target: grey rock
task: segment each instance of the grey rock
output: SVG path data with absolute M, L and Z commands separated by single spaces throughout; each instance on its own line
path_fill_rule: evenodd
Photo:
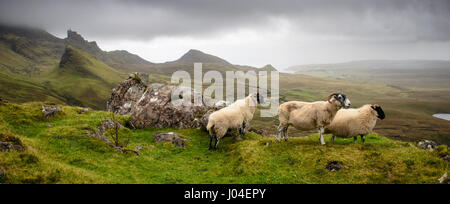
M 444 183 L 448 183 L 449 181 L 448 177 L 448 173 L 445 173 L 442 177 L 438 179 L 439 183 L 443 184 Z
M 44 118 L 47 118 L 55 116 L 57 113 L 61 112 L 61 108 L 59 106 L 53 105 L 42 105 L 42 110 Z
M 92 110 L 89 108 L 83 108 L 81 109 L 80 109 L 76 112 L 79 114 L 80 114 L 87 112 Z
M 20 145 L 16 145 L 12 144 L 9 142 L 1 142 L 0 140 L 0 151 L 5 152 L 10 151 L 14 151 L 23 152 L 24 150 L 24 148 Z
M 161 86 L 150 86 L 132 108 L 130 121 L 133 126 L 137 128 L 145 128 L 149 127 L 164 128 L 199 128 L 206 127 L 209 114 L 221 108 L 213 105 L 209 106 L 211 103 L 209 98 L 203 98 L 200 93 L 188 88 L 182 88 L 166 85 Z M 172 95 L 178 98 L 172 101 Z M 190 101 L 186 100 L 189 98 L 189 94 L 192 96 Z M 197 98 L 197 103 L 191 103 L 191 101 L 196 101 Z M 180 92 L 180 96 L 176 94 Z
M 125 128 L 119 123 L 119 122 L 111 120 L 112 119 L 108 119 L 103 121 L 100 123 L 98 130 L 99 129 L 101 134 L 104 134 L 107 130 L 111 129 L 115 129 L 117 127 L 119 129 Z
M 427 150 L 432 151 L 439 145 L 435 142 L 430 140 L 425 140 L 423 141 L 419 141 L 417 145 L 421 148 Z
M 110 146 L 118 151 L 118 152 L 123 153 L 123 151 L 121 147 L 115 145 L 109 138 L 104 135 L 105 134 L 107 130 L 116 128 L 121 129 L 124 127 L 121 124 L 116 121 L 110 120 L 112 119 L 108 119 L 100 123 L 99 127 L 96 130 L 92 131 L 86 131 L 86 135 L 102 140 Z
M 331 171 L 337 171 L 341 169 L 344 165 L 341 162 L 337 161 L 332 161 L 328 163 L 326 167 L 326 169 L 330 170 Z
M 443 160 L 448 161 L 446 162 L 450 162 L 450 154 L 446 155 L 444 158 L 443 156 Z
M 121 115 L 127 115 L 131 113 L 132 108 L 135 104 L 141 97 L 147 88 L 146 82 L 142 80 L 142 77 L 135 77 L 135 75 L 133 72 L 128 79 L 121 83 L 115 88 L 112 91 L 111 97 L 107 102 L 107 110 Z M 146 78 L 148 81 L 148 74 Z
M 11 150 L 13 147 L 13 145 L 11 143 L 7 142 L 1 142 L 0 140 L 0 151 L 4 151 L 3 152 Z
M 183 138 L 181 138 L 178 134 L 171 132 L 167 133 L 157 133 L 153 134 L 153 136 L 156 142 L 160 143 L 161 142 L 171 142 L 175 146 L 179 148 L 183 148 L 186 147 L 187 143 L 190 140 Z

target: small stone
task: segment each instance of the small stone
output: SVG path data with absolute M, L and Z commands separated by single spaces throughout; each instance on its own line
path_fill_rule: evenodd
M 59 106 L 53 105 L 42 105 L 42 110 L 44 118 L 47 118 L 55 116 L 57 113 L 61 112 L 61 108 Z
M 340 170 L 343 166 L 343 164 L 341 162 L 337 161 L 332 161 L 328 163 L 326 167 L 326 169 L 330 170 L 331 171 L 336 171 Z
M 52 124 L 47 124 L 47 127 L 52 127 Z
M 80 114 L 87 112 L 92 110 L 89 108 L 83 108 L 81 109 L 80 109 L 76 112 L 79 114 Z
M 446 155 L 448 156 L 443 157 L 443 161 L 444 160 L 448 162 L 450 162 L 450 154 Z
M 425 140 L 423 141 L 419 141 L 418 144 L 419 147 L 426 150 L 432 151 L 439 145 L 435 142 L 430 140 Z
M 12 149 L 13 147 L 13 145 L 8 142 L 1 142 L 0 140 L 0 151 L 8 151 Z
M 442 177 L 438 179 L 439 183 L 443 184 L 446 180 L 448 183 L 448 176 L 447 171 Z
M 171 132 L 167 133 L 157 133 L 153 134 L 153 136 L 156 142 L 172 142 L 173 145 L 179 148 L 183 148 L 186 147 L 187 143 L 190 140 L 183 138 L 181 138 L 178 134 Z
M 138 145 L 140 146 L 136 146 L 134 150 L 137 151 L 139 151 L 145 148 L 149 148 L 152 149 L 155 147 L 152 145 Z

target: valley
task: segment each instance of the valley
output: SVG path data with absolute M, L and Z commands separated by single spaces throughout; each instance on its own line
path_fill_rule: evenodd
M 131 72 L 145 72 L 150 74 L 149 83 L 161 83 L 168 84 L 172 73 L 179 70 L 184 70 L 192 73 L 194 62 L 203 62 L 203 72 L 214 70 L 224 73 L 228 71 L 270 71 L 277 70 L 270 64 L 260 69 L 255 67 L 236 65 L 218 57 L 195 50 L 190 50 L 176 61 L 163 63 L 153 63 L 125 51 L 103 52 L 95 42 L 90 42 L 74 31 L 68 31 L 67 39 L 60 39 L 42 30 L 0 26 L 0 97 L 11 102 L 44 101 L 54 103 L 88 107 L 100 110 L 104 110 L 112 89 Z M 289 68 L 294 74 L 280 73 L 280 103 L 292 100 L 301 100 L 306 101 L 325 100 L 330 93 L 342 91 L 349 96 L 355 108 L 369 103 L 381 105 L 386 112 L 387 118 L 379 122 L 375 129 L 377 133 L 392 138 L 407 141 L 414 141 L 422 139 L 431 139 L 444 144 L 450 144 L 450 124 L 446 121 L 431 116 L 436 113 L 450 113 L 449 63 L 444 61 L 362 61 L 331 65 L 307 65 Z M 254 128 L 263 129 L 266 136 L 272 136 L 278 124 L 277 118 L 266 118 L 256 117 L 253 123 Z M 309 134 L 291 129 L 290 136 L 305 136 Z

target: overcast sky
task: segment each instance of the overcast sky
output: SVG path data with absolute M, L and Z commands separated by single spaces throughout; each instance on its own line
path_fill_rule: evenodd
M 198 49 L 225 59 L 234 64 L 260 66 L 271 64 L 278 68 L 284 69 L 291 65 L 317 63 L 331 63 L 367 59 L 439 59 L 450 60 L 450 1 L 446 0 L 393 0 L 389 1 L 379 0 L 367 1 L 363 0 L 329 1 L 315 0 L 307 1 L 275 0 L 262 1 L 250 0 L 164 0 L 137 1 L 93 0 L 89 1 L 41 0 L 0 0 L 0 22 L 40 27 L 59 37 L 66 37 L 66 30 L 70 28 L 77 31 L 90 41 L 96 41 L 103 50 L 127 50 L 153 62 L 163 62 L 177 59 L 189 49 Z

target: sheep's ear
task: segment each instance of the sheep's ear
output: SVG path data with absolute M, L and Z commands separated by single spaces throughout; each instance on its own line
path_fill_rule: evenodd
M 375 105 L 371 105 L 370 107 L 375 110 L 376 110 L 376 107 L 373 106 Z

